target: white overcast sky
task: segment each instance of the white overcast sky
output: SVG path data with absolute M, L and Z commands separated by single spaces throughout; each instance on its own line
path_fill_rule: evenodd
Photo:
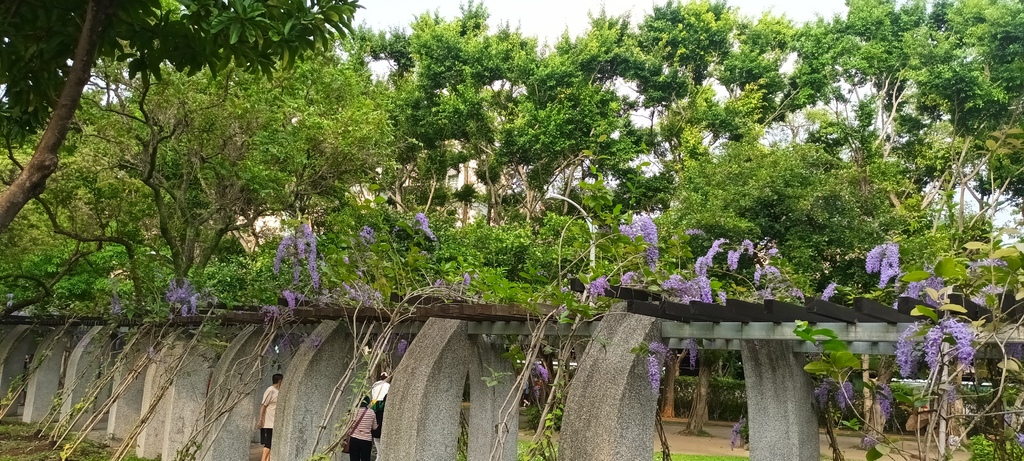
M 652 0 L 613 0 L 597 1 L 575 0 L 492 0 L 483 2 L 490 13 L 490 23 L 494 25 L 508 21 L 514 26 L 518 25 L 526 35 L 537 36 L 544 42 L 552 43 L 568 28 L 571 35 L 575 36 L 584 30 L 588 23 L 588 12 L 600 10 L 603 5 L 610 14 L 616 15 L 629 12 L 635 21 L 651 10 Z M 361 0 L 363 8 L 356 13 L 356 22 L 366 24 L 376 29 L 387 29 L 393 26 L 406 26 L 417 16 L 423 13 L 436 11 L 446 18 L 452 18 L 458 15 L 460 6 L 465 0 Z M 819 15 L 828 17 L 846 10 L 845 0 L 729 0 L 728 5 L 738 8 L 742 16 L 759 17 L 764 11 L 786 16 L 798 22 L 813 20 Z

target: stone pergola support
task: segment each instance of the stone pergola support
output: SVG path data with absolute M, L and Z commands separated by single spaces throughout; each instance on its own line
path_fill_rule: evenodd
M 820 457 L 818 422 L 812 401 L 813 387 L 810 376 L 804 370 L 805 361 L 801 354 L 794 353 L 792 343 L 784 341 L 745 341 L 742 346 L 742 358 L 746 387 L 751 461 L 818 461 Z
M 649 377 L 646 358 L 630 351 L 642 343 L 660 340 L 660 322 L 657 318 L 621 312 L 609 312 L 596 330 L 579 363 L 579 367 L 568 392 L 563 418 L 558 458 L 567 461 L 588 460 L 597 461 L 646 460 L 651 458 L 653 453 L 658 391 L 652 388 Z
M 152 364 L 145 367 L 137 374 L 133 374 L 133 369 L 147 354 L 151 342 L 139 340 L 130 347 L 123 349 L 120 353 L 124 358 L 119 361 L 119 365 L 112 371 L 113 375 L 112 384 L 114 388 L 124 386 L 123 390 L 111 404 L 108 413 L 107 434 L 117 440 L 123 440 L 131 431 L 139 420 L 143 409 L 145 384 L 148 370 L 152 368 Z
M 71 348 L 72 330 L 60 328 L 49 333 L 40 343 L 34 354 L 30 371 L 26 384 L 26 395 L 22 421 L 28 423 L 37 423 L 42 421 L 50 411 L 58 394 L 62 380 L 62 366 L 64 359 L 64 354 Z
M 25 366 L 26 358 L 34 353 L 38 345 L 35 334 L 31 333 L 31 327 L 24 325 L 18 325 L 5 330 L 0 338 L 0 400 L 5 399 L 17 377 L 21 376 L 26 371 Z M 11 398 L 18 399 L 17 395 L 12 395 Z M 11 411 L 11 415 L 16 415 L 15 411 Z
M 434 318 L 427 321 L 412 343 L 396 370 L 388 396 L 381 439 L 384 445 L 382 461 L 427 461 L 455 459 L 458 445 L 460 415 L 463 392 L 472 355 L 465 321 Z
M 251 326 L 244 329 L 234 339 L 218 361 L 213 373 L 210 398 L 207 403 L 205 415 L 211 423 L 204 431 L 199 440 L 201 448 L 196 459 L 211 461 L 245 461 L 249 459 L 250 441 L 259 413 L 258 399 L 262 396 L 262 380 L 270 369 L 269 358 L 264 350 L 259 350 L 264 344 L 263 329 Z
M 168 345 L 155 354 L 154 361 L 146 369 L 142 397 L 139 415 L 135 417 L 135 424 L 148 412 L 150 416 L 143 426 L 136 441 L 137 456 L 145 458 L 158 458 L 162 455 L 166 425 L 168 414 L 171 410 L 169 397 L 170 389 L 166 389 L 161 396 L 161 389 L 167 385 L 173 374 L 173 366 L 181 351 L 175 349 L 172 345 Z
M 516 375 L 511 361 L 503 356 L 504 350 L 503 343 L 489 336 L 470 337 L 473 348 L 473 356 L 469 363 L 470 408 L 468 417 L 469 437 L 467 461 L 490 461 L 494 459 L 508 461 L 516 461 L 518 448 L 518 422 L 520 393 L 516 391 Z M 491 454 L 499 438 L 502 439 L 498 458 L 492 458 Z M 497 383 L 489 387 L 486 378 Z M 502 421 L 503 415 L 508 415 L 507 421 Z
M 326 414 L 332 395 L 350 360 L 354 359 L 353 340 L 345 325 L 335 321 L 325 321 L 316 328 L 297 350 L 289 365 L 281 386 L 275 417 L 274 437 L 271 458 L 279 460 L 306 460 L 333 443 L 336 436 L 336 426 L 341 424 L 350 400 L 344 396 L 339 400 L 338 407 Z M 264 389 L 258 389 L 261 396 Z
M 109 328 L 97 326 L 92 328 L 85 334 L 72 351 L 69 357 L 65 373 L 65 383 L 62 395 L 61 418 L 66 418 L 71 414 L 74 407 L 88 397 L 93 386 L 109 362 L 110 345 Z M 78 420 L 78 424 L 84 422 L 92 413 L 95 406 L 101 403 L 105 393 L 99 392 L 94 402 L 86 402 L 87 407 L 81 411 L 81 416 Z
M 175 353 L 187 354 L 178 371 L 172 378 L 171 385 L 164 397 L 167 402 L 162 438 L 161 459 L 166 460 L 178 459 L 179 450 L 194 448 L 187 446 L 190 436 L 198 431 L 204 420 L 203 412 L 209 390 L 211 373 L 216 359 L 213 352 L 197 344 L 186 351 L 180 352 L 176 349 L 188 347 L 184 342 L 174 343 Z

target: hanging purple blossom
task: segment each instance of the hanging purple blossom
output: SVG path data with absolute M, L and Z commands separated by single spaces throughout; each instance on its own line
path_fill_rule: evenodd
M 715 240 L 705 255 L 697 259 L 694 270 L 698 276 L 707 276 L 707 269 L 713 265 L 713 260 L 714 256 L 721 252 L 721 245 L 728 242 L 728 239 L 720 238 Z
M 979 260 L 971 262 L 968 265 L 969 270 L 972 272 L 977 272 L 981 268 L 985 267 L 989 267 L 1008 268 L 1008 263 L 1004 260 L 996 258 L 989 258 L 987 259 Z
M 166 301 L 171 304 L 172 307 L 177 308 L 182 316 L 196 315 L 199 295 L 191 284 L 188 279 L 181 279 L 180 284 L 177 279 L 172 279 L 165 296 Z
M 750 255 L 755 255 L 755 247 L 752 241 L 745 239 L 741 244 L 740 250 Z
M 1005 346 L 1005 352 L 1007 357 L 1011 357 L 1020 360 L 1024 357 L 1024 343 L 1006 343 Z
M 702 286 L 696 280 L 688 281 L 683 278 L 680 275 L 672 274 L 667 281 L 662 282 L 661 287 L 664 291 L 685 303 L 695 300 L 702 300 Z
M 279 244 L 274 262 L 274 268 L 273 270 L 275 275 L 279 274 L 284 259 L 287 255 L 290 248 L 293 248 L 295 244 L 293 235 L 286 235 Z
M 1024 433 L 1017 433 L 1016 436 L 1016 442 L 1017 442 L 1019 446 L 1024 447 Z
M 955 353 L 960 364 L 968 367 L 972 366 L 976 351 L 973 342 L 975 338 L 975 333 L 972 327 L 969 323 L 959 321 L 952 317 L 948 317 L 941 322 L 943 333 L 950 335 L 956 341 Z
M 870 450 L 876 446 L 879 442 L 873 437 L 869 435 L 862 438 L 862 445 L 865 449 Z
M 683 348 L 688 350 L 687 351 L 689 362 L 689 366 L 691 370 L 696 367 L 698 352 L 698 345 L 696 339 L 688 338 L 683 341 Z
M 356 301 L 362 307 L 369 308 L 382 299 L 381 293 L 365 283 L 357 279 L 352 285 L 343 282 L 342 286 L 350 300 Z
M 697 235 L 705 235 L 705 232 L 700 229 L 692 228 L 685 231 L 685 234 L 688 235 L 692 236 Z
M 717 299 L 719 304 L 724 305 L 728 304 L 727 303 L 728 298 L 727 297 L 727 293 L 723 290 L 719 290 L 717 294 Z
M 278 307 L 279 306 L 267 305 L 262 307 L 260 311 L 264 317 L 264 324 L 270 325 L 274 320 L 280 316 L 280 311 Z
M 841 410 L 845 410 L 849 407 L 853 407 L 853 384 L 846 380 L 838 389 L 836 395 L 836 400 L 838 405 Z
M 114 315 L 119 315 L 123 310 L 122 302 L 117 291 L 114 291 L 112 295 L 111 306 L 111 313 Z
M 657 357 L 653 355 L 648 355 L 647 359 L 648 377 L 652 388 L 656 393 L 660 387 L 661 373 L 661 363 Z
M 741 250 L 730 250 L 727 255 L 727 264 L 730 271 L 737 271 L 739 263 L 739 259 L 741 255 Z
M 946 389 L 944 397 L 947 403 L 951 403 L 955 402 L 958 398 L 958 392 L 956 386 L 952 386 Z
M 891 416 L 892 413 L 893 397 L 892 391 L 888 384 L 882 384 L 876 393 L 876 397 L 884 420 L 888 420 Z
M 835 382 L 830 378 L 824 378 L 814 390 L 814 394 L 815 398 L 819 405 L 819 408 L 824 409 L 826 408 L 829 398 L 830 387 L 830 383 Z
M 825 289 L 822 293 L 821 298 L 822 300 L 827 301 L 831 299 L 836 293 L 837 284 L 835 282 L 831 282 Z
M 914 343 L 911 339 L 921 330 L 922 323 L 915 323 L 910 326 L 900 334 L 896 347 L 896 362 L 899 368 L 901 376 L 905 378 L 911 378 L 917 374 L 917 369 L 919 358 Z
M 632 271 L 624 273 L 621 279 L 621 285 L 632 285 L 636 283 L 637 273 Z
M 632 223 L 628 225 L 620 225 L 620 232 L 635 241 L 638 236 L 642 238 L 647 247 L 646 254 L 648 265 L 653 270 L 655 269 L 660 255 L 658 247 L 658 231 L 657 227 L 651 218 L 646 215 L 639 215 L 634 217 Z
M 900 272 L 899 257 L 899 245 L 891 242 L 877 246 L 867 254 L 865 267 L 867 273 L 879 273 L 880 277 L 879 288 L 885 288 L 891 280 L 899 276 Z
M 986 305 L 988 300 L 988 296 L 992 296 L 998 298 L 1000 294 L 1004 291 L 1002 287 L 997 286 L 993 284 L 989 284 L 980 290 L 972 299 L 976 304 Z
M 318 290 L 320 286 L 320 277 L 318 266 L 317 239 L 308 223 L 301 223 L 296 233 L 284 237 L 278 247 L 274 262 L 274 271 L 275 275 L 279 274 L 282 268 L 282 264 L 285 259 L 289 260 L 292 266 L 293 284 L 299 284 L 303 267 L 308 270 L 312 286 Z
M 470 285 L 472 280 L 472 276 L 468 273 L 463 273 L 463 284 L 464 286 L 468 286 Z
M 802 302 L 804 302 L 805 298 L 804 293 L 799 288 L 793 287 L 789 290 L 789 295 L 793 297 L 794 298 L 798 299 Z
M 297 306 L 298 299 L 301 295 L 297 293 L 290 290 L 283 290 L 282 295 L 286 301 L 287 306 L 292 313 L 293 313 Z
M 416 222 L 413 227 L 414 229 L 418 229 L 423 231 L 426 236 L 433 241 L 437 241 L 436 235 L 432 232 L 430 228 L 428 219 L 424 213 L 417 213 L 414 218 L 415 218 Z
M 541 361 L 536 361 L 532 372 L 534 376 L 538 377 L 541 381 L 545 383 L 549 382 L 549 373 L 548 371 Z
M 401 358 L 405 355 L 408 345 L 408 341 L 405 339 L 400 339 L 396 346 L 396 352 L 397 356 Z
M 362 242 L 367 245 L 370 245 L 376 242 L 374 230 L 368 226 L 364 226 L 360 232 L 359 236 Z
M 663 343 L 659 342 L 652 342 L 648 344 L 648 350 L 653 354 L 657 356 L 662 359 L 666 358 L 668 354 L 668 350 L 667 346 Z
M 925 361 L 931 369 L 935 369 L 939 364 L 942 340 L 944 335 L 940 324 L 932 327 L 925 335 L 924 340 L 924 346 Z
M 742 429 L 746 424 L 746 418 L 742 417 L 732 428 L 731 433 L 731 441 L 730 443 L 731 449 L 735 449 L 735 448 L 740 441 Z
M 697 283 L 700 291 L 700 300 L 705 303 L 712 303 L 713 301 L 711 282 L 709 278 L 705 276 L 699 276 L 693 281 Z
M 588 287 L 588 291 L 591 298 L 596 300 L 597 296 L 603 296 L 607 293 L 611 291 L 611 288 L 607 278 L 607 276 L 601 276 L 593 280 L 592 280 Z

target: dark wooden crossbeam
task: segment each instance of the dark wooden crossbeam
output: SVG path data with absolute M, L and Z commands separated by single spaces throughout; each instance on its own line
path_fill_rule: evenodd
M 871 317 L 863 315 L 852 309 L 817 298 L 813 298 L 807 303 L 806 310 L 810 313 L 818 315 L 827 318 L 850 324 L 861 322 L 867 323 L 874 322 L 878 321 Z
M 808 312 L 805 307 L 800 306 L 776 300 L 770 299 L 765 301 L 766 313 L 779 323 L 801 320 L 811 322 L 819 323 L 832 321 L 831 319 L 823 316 Z
M 854 309 L 858 312 L 881 321 L 892 324 L 901 323 L 912 323 L 921 319 L 900 312 L 892 307 L 887 306 L 870 299 L 858 297 L 854 299 Z
M 737 315 L 742 316 L 748 319 L 752 322 L 777 322 L 773 316 L 766 312 L 764 305 L 735 299 L 727 299 L 726 304 L 724 307 Z

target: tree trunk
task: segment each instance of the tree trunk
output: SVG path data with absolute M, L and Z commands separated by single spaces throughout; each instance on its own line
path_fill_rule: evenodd
M 686 431 L 693 434 L 699 434 L 703 432 L 703 425 L 708 421 L 708 401 L 711 373 L 711 362 L 702 356 L 700 359 L 697 383 L 688 419 Z
M 663 382 L 662 404 L 660 413 L 663 418 L 672 418 L 676 417 L 675 412 L 675 386 L 679 372 L 682 355 L 676 354 L 672 354 L 666 364 L 665 376 Z
M 110 0 L 91 0 L 88 5 L 85 20 L 77 43 L 73 61 L 55 108 L 31 159 L 12 184 L 0 194 L 0 233 L 4 233 L 13 220 L 28 202 L 41 194 L 45 189 L 47 179 L 56 172 L 58 164 L 58 151 L 65 139 L 74 115 L 79 105 L 84 88 L 91 76 L 91 71 L 98 47 L 102 28 L 107 19 L 110 8 Z

